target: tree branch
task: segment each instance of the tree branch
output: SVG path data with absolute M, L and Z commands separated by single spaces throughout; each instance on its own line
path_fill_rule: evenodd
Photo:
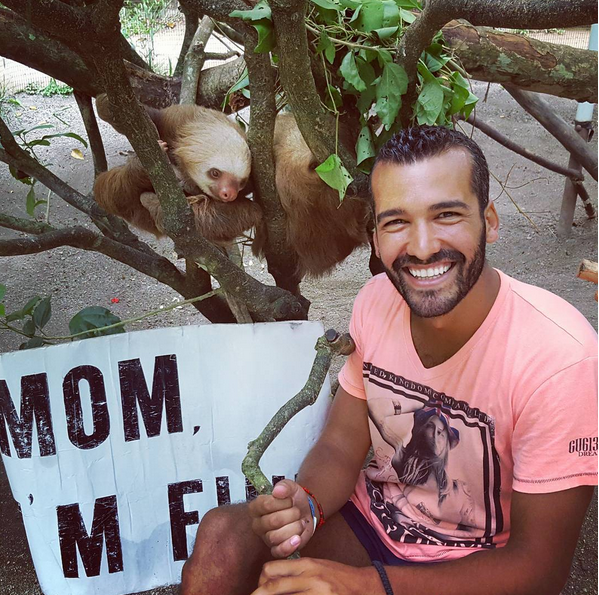
M 201 73 L 205 60 L 205 48 L 214 29 L 214 23 L 208 16 L 204 16 L 201 20 L 185 58 L 182 75 L 180 102 L 182 104 L 196 104 L 197 99 L 198 87 Z
M 79 193 L 34 159 L 18 146 L 4 121 L 0 117 L 0 138 L 4 149 L 0 149 L 0 160 L 38 180 L 73 207 L 89 215 L 96 226 L 105 234 L 141 252 L 151 255 L 154 251 L 129 230 L 126 224 L 121 219 L 104 212 L 95 201 Z
M 539 41 L 522 35 L 497 31 L 486 27 L 477 27 L 452 21 L 443 28 L 443 34 L 446 44 L 455 51 L 459 62 L 472 78 L 479 80 L 514 85 L 525 90 L 596 103 L 598 95 L 598 77 L 597 52 L 573 48 L 568 46 Z
M 185 18 L 185 29 L 183 41 L 175 69 L 173 74 L 176 78 L 182 76 L 185 57 L 190 47 L 198 26 L 200 14 L 196 7 L 190 7 L 187 2 L 184 0 L 179 2 L 180 9 Z
M 587 144 L 565 120 L 551 109 L 545 100 L 533 93 L 521 90 L 505 84 L 505 88 L 512 97 L 520 104 L 522 108 L 530 114 L 564 146 L 589 173 L 594 179 L 598 180 L 598 161 L 596 152 L 592 151 Z
M 252 157 L 252 178 L 254 182 L 254 198 L 264 209 L 264 227 L 266 236 L 261 247 L 268 264 L 268 269 L 278 285 L 295 294 L 299 292 L 298 261 L 297 255 L 287 241 L 287 218 L 276 191 L 273 140 L 276 113 L 275 96 L 275 88 L 276 76 L 271 67 L 270 55 L 262 53 L 257 54 L 253 51 L 257 41 L 257 36 L 251 28 L 245 28 L 244 33 L 245 56 L 249 74 L 251 100 L 250 107 L 250 117 L 251 125 L 248 132 L 248 141 Z
M 102 139 L 92 105 L 91 97 L 74 89 L 74 95 L 84 123 L 92 152 L 95 176 L 96 177 L 101 173 L 107 171 L 107 160 Z
M 466 121 L 503 146 L 549 170 L 567 177 L 573 180 L 581 180 L 585 178 L 578 170 L 559 165 L 541 156 L 538 156 L 532 153 L 527 149 L 519 145 L 511 140 L 506 136 L 483 121 L 472 112 Z M 463 116 L 459 116 L 458 120 L 464 120 Z

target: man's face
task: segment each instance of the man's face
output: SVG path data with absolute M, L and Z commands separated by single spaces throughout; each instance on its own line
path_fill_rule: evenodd
M 497 238 L 497 217 L 493 204 L 489 205 L 481 217 L 478 200 L 471 188 L 471 157 L 462 149 L 453 149 L 443 154 L 408 165 L 385 163 L 378 164 L 372 176 L 372 186 L 376 212 L 375 247 L 389 278 L 417 317 L 428 318 L 441 316 L 451 311 L 468 293 L 478 280 L 485 264 L 485 244 Z

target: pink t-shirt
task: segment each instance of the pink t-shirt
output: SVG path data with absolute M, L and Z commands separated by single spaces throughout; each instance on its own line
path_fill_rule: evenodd
M 521 283 L 500 272 L 501 286 L 496 301 L 482 325 L 458 353 L 439 365 L 427 370 L 421 363 L 411 337 L 409 308 L 384 274 L 370 280 L 356 298 L 350 328 L 357 347 L 339 374 L 340 385 L 351 395 L 367 400 L 374 458 L 358 481 L 352 500 L 391 551 L 405 560 L 438 561 L 458 558 L 473 552 L 505 545 L 509 537 L 511 492 L 546 493 L 597 483 L 597 335 L 583 316 L 570 304 L 545 290 Z

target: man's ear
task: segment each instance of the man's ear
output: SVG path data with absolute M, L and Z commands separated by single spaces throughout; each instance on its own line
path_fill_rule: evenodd
M 486 233 L 486 242 L 490 244 L 496 242 L 499 237 L 499 218 L 494 204 L 491 200 L 485 209 L 484 214 L 484 218 Z

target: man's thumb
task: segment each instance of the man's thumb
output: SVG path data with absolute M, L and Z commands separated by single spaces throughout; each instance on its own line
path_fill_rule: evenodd
M 285 479 L 280 481 L 274 486 L 272 494 L 276 498 L 283 499 L 289 497 L 293 497 L 297 491 L 299 487 L 297 483 L 289 479 Z

